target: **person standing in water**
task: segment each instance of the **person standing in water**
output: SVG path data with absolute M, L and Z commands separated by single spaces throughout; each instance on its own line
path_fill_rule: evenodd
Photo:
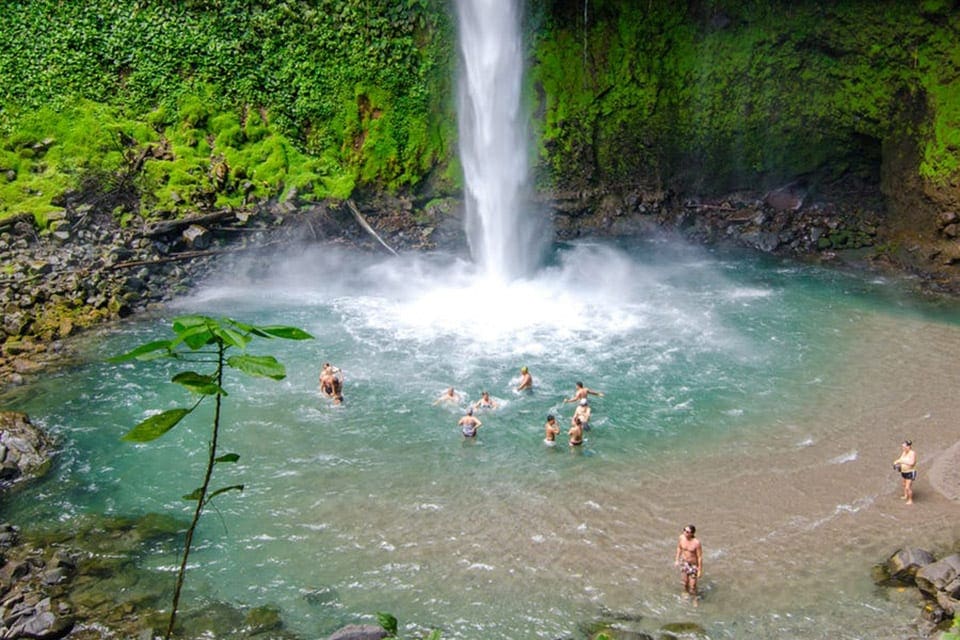
M 909 505 L 913 504 L 913 497 L 912 484 L 917 476 L 917 454 L 912 448 L 912 441 L 906 439 L 901 445 L 901 454 L 893 463 L 895 469 L 900 473 L 902 479 L 903 495 L 900 497 Z
M 572 397 L 563 400 L 564 403 L 577 402 L 587 399 L 587 395 L 595 395 L 601 397 L 605 396 L 603 392 L 598 391 L 585 387 L 582 381 L 577 381 L 575 391 Z
M 579 417 L 574 416 L 571 422 L 571 427 L 568 431 L 569 439 L 569 445 L 572 447 L 582 446 L 583 442 L 583 426 Z
M 585 432 L 590 430 L 590 420 L 592 413 L 592 411 L 587 399 L 583 397 L 580 401 L 573 415 L 579 418 Z
M 524 366 L 520 370 L 521 376 L 520 381 L 517 387 L 516 386 L 516 391 L 521 391 L 525 390 L 532 389 L 533 381 L 532 376 L 529 372 L 528 367 Z
M 554 446 L 557 435 L 560 433 L 560 428 L 553 414 L 548 414 L 546 418 L 545 429 L 545 437 L 544 442 L 549 446 Z
M 702 573 L 702 546 L 700 542 L 695 536 L 696 529 L 694 525 L 690 524 L 685 527 L 678 540 L 675 557 L 675 566 L 679 567 L 684 587 L 684 592 L 696 601 L 697 595 L 697 582 Z
M 482 426 L 482 422 L 473 415 L 473 408 L 468 406 L 466 414 L 457 422 L 463 436 L 470 438 L 476 437 L 478 429 Z

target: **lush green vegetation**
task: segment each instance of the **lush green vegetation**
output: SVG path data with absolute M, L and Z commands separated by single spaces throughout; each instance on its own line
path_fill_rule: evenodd
M 30 0 L 5 7 L 0 34 L 0 217 L 28 211 L 43 225 L 67 190 L 121 183 L 135 186 L 140 203 L 117 215 L 172 215 L 215 206 L 240 206 L 269 197 L 345 198 L 358 190 L 422 192 L 428 198 L 458 189 L 453 77 L 456 60 L 452 6 L 445 0 L 92 0 L 83 3 Z M 828 184 L 842 175 L 876 181 L 891 140 L 917 140 L 916 174 L 933 185 L 954 184 L 960 171 L 960 16 L 949 0 L 850 0 L 830 3 L 746 0 L 701 0 L 684 4 L 622 0 L 552 0 L 527 4 L 528 100 L 536 124 L 539 183 L 546 188 L 653 184 L 682 191 L 755 187 L 800 178 Z
M 252 199 L 288 193 L 292 189 L 314 198 L 343 198 L 359 187 L 389 190 L 414 187 L 434 168 L 445 179 L 455 127 L 451 98 L 451 22 L 443 0 L 324 0 L 254 0 L 176 1 L 93 0 L 80 3 L 33 0 L 4 7 L 0 42 L 0 216 L 29 211 L 41 222 L 65 189 L 78 188 L 87 175 L 115 172 L 140 156 L 136 179 L 144 194 L 141 212 L 171 212 L 211 205 L 236 206 Z
M 710 0 L 685 5 L 619 0 L 586 3 L 553 0 L 538 18 L 532 79 L 544 105 L 539 159 L 552 170 L 544 176 L 552 183 L 665 181 L 681 188 L 738 188 L 802 176 L 829 181 L 846 174 L 876 179 L 885 141 L 902 134 L 918 140 L 922 162 L 918 172 L 931 181 L 944 182 L 957 175 L 960 161 L 960 49 L 960 16 L 949 2 L 848 1 L 835 3 Z

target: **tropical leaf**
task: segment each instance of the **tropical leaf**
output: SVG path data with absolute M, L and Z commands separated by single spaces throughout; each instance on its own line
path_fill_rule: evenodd
M 117 363 L 134 359 L 141 360 L 146 360 L 163 357 L 170 354 L 171 344 L 170 340 L 160 340 L 141 345 L 130 351 L 120 355 L 108 359 L 108 362 Z M 162 354 L 157 352 L 163 351 Z
M 266 326 L 262 327 L 258 327 L 258 329 L 270 336 L 284 339 L 299 340 L 313 339 L 315 337 L 299 328 L 287 326 Z
M 163 435 L 181 421 L 183 417 L 190 413 L 191 409 L 178 408 L 162 412 L 146 419 L 141 422 L 123 436 L 122 439 L 126 441 L 137 442 L 149 442 Z
M 230 357 L 227 361 L 228 365 L 249 375 L 280 380 L 286 377 L 285 368 L 274 356 L 237 355 Z
M 205 502 L 208 503 L 215 497 L 224 493 L 235 490 L 241 492 L 245 489 L 243 484 L 238 485 L 233 485 L 225 487 L 218 489 L 210 494 L 207 498 Z
M 224 389 L 217 384 L 212 376 L 204 375 L 190 371 L 176 374 L 171 381 L 181 385 L 193 392 L 202 395 L 219 395 L 227 396 L 228 394 Z
M 225 345 L 237 347 L 244 350 L 250 341 L 250 337 L 242 334 L 228 327 L 218 325 L 212 329 L 213 334 L 219 338 Z
M 192 350 L 196 350 L 214 341 L 214 334 L 210 327 L 206 325 L 197 325 L 184 328 L 178 332 L 178 337 L 172 341 L 172 345 L 175 346 L 180 343 L 185 343 Z

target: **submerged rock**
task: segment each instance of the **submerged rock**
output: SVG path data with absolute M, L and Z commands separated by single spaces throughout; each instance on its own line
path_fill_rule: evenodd
M 330 635 L 326 640 L 381 640 L 389 635 L 385 629 L 377 625 L 348 625 Z

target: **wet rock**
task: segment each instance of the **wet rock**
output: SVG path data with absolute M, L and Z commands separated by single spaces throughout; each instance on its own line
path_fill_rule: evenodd
M 348 625 L 328 636 L 327 640 L 381 640 L 389 636 L 387 632 L 384 628 L 377 625 Z
M 9 484 L 20 479 L 39 475 L 46 470 L 53 451 L 53 444 L 43 431 L 33 425 L 25 414 L 5 411 L 0 413 L 0 441 L 4 455 L 2 461 L 4 468 L 13 468 L 14 473 L 3 482 Z
M 205 227 L 195 224 L 191 224 L 182 232 L 182 237 L 187 247 L 196 250 L 202 250 L 208 248 L 211 242 L 211 235 Z
M 944 591 L 960 574 L 960 554 L 953 554 L 938 561 L 928 564 L 917 571 L 915 575 L 916 584 L 921 591 L 930 596 L 936 596 L 937 592 Z
M 908 585 L 914 585 L 917 572 L 923 567 L 935 562 L 935 557 L 928 551 L 917 548 L 903 548 L 894 553 L 883 565 L 888 580 L 894 581 L 899 584 Z

